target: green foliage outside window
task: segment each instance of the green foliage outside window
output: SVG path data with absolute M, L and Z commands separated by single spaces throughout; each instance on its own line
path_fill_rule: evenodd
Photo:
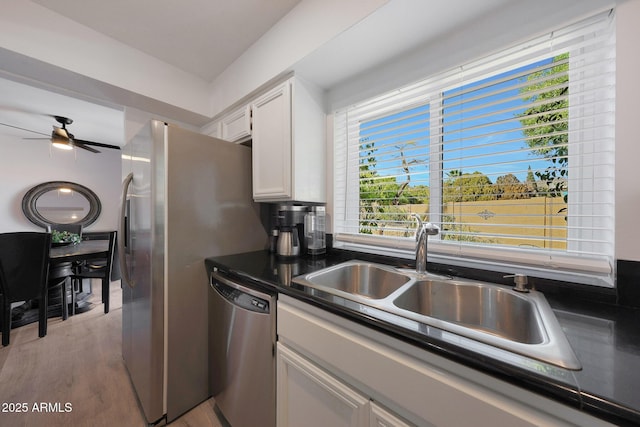
M 568 198 L 567 192 L 568 164 L 568 116 L 569 112 L 568 87 L 569 53 L 553 57 L 554 65 L 547 69 L 530 74 L 526 80 L 532 83 L 521 89 L 524 101 L 534 104 L 521 114 L 520 118 L 527 145 L 534 149 L 532 153 L 550 159 L 551 165 L 544 170 L 535 172 L 536 176 L 547 184 L 549 197 L 564 197 L 565 203 Z M 558 75 L 549 79 L 549 75 Z

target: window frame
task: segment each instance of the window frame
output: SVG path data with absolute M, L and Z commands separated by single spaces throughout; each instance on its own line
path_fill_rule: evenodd
M 574 256 L 572 252 L 581 250 L 568 233 L 581 228 L 571 223 L 577 216 L 572 212 L 567 225 L 567 250 L 549 255 L 549 251 L 544 251 L 487 245 L 473 245 L 444 241 L 439 236 L 431 236 L 429 244 L 429 260 L 441 263 L 511 273 L 515 271 L 540 277 L 606 287 L 615 287 L 613 236 L 616 228 L 613 223 L 608 231 L 611 237 L 609 256 L 604 257 Z M 535 59 L 529 58 L 496 67 L 491 62 L 495 55 L 487 57 L 473 64 L 476 69 L 486 66 L 486 71 L 479 74 L 472 80 L 459 81 L 460 69 L 452 70 L 434 77 L 447 83 L 437 85 L 434 90 L 427 91 L 421 102 L 429 105 L 430 131 L 428 151 L 430 180 L 429 213 L 431 221 L 440 224 L 443 216 L 442 192 L 444 184 L 443 169 L 443 145 L 442 118 L 444 93 L 448 90 L 492 77 L 507 71 L 567 52 L 570 58 L 569 74 L 575 68 L 574 57 L 581 57 L 571 53 L 580 46 L 566 49 L 560 49 Z M 414 257 L 415 239 L 365 235 L 345 233 L 340 223 L 347 218 L 336 217 L 335 246 L 359 251 L 410 258 Z M 353 148 L 347 137 L 346 148 L 347 164 L 345 201 L 337 201 L 333 206 L 338 206 L 337 217 L 341 214 L 339 205 L 344 202 L 344 216 L 349 211 L 359 211 L 359 165 L 357 156 L 348 151 Z M 569 138 L 570 166 L 573 175 L 583 170 L 582 157 L 571 152 L 577 148 L 571 142 L 582 129 L 576 132 L 570 127 L 576 125 L 570 120 Z M 569 205 L 574 213 L 583 209 L 577 197 L 569 197 Z M 576 106 L 569 100 L 569 116 L 581 114 L 582 105 Z M 335 113 L 334 117 L 339 121 L 343 113 L 348 136 L 349 111 Z M 507 56 L 520 48 L 520 44 L 497 55 Z M 336 171 L 341 167 L 340 150 L 336 150 Z M 569 77 L 569 87 L 581 84 L 581 80 Z M 580 90 L 569 89 L 570 96 L 580 96 Z M 591 18 L 592 21 L 603 20 L 602 14 Z M 384 94 L 377 99 L 385 99 L 390 94 Z M 576 182 L 586 182 L 577 178 Z

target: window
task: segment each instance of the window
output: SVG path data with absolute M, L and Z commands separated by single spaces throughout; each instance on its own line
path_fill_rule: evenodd
M 441 233 L 430 240 L 430 257 L 446 263 L 470 265 L 508 272 L 525 270 L 532 275 L 613 287 L 614 185 L 614 140 L 615 50 L 613 13 L 606 13 L 474 62 L 335 113 L 335 240 L 352 248 L 402 254 L 414 249 L 415 224 L 410 214 L 417 213 L 441 227 Z

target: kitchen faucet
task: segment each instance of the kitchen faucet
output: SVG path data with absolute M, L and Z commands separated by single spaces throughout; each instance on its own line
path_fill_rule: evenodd
M 417 220 L 416 237 L 416 271 L 418 274 L 422 274 L 426 273 L 427 255 L 427 235 L 436 235 L 439 233 L 439 229 L 436 225 L 429 222 L 423 223 L 423 222 L 418 214 L 411 214 Z

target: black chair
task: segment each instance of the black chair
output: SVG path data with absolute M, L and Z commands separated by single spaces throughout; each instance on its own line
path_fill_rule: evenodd
M 73 273 L 79 269 L 80 263 L 73 262 L 73 264 L 67 263 L 62 263 L 51 268 L 49 272 L 49 281 L 48 286 L 50 290 L 59 286 L 60 290 L 62 309 L 62 319 L 66 320 L 70 314 L 73 315 L 75 314 L 75 291 L 73 287 Z M 64 224 L 52 223 L 46 226 L 47 232 L 58 231 L 62 232 L 65 231 L 76 234 L 82 239 L 83 233 L 83 228 L 82 224 Z M 70 303 L 67 299 L 67 289 L 70 289 Z M 68 307 L 70 304 L 72 308 L 70 313 Z
M 50 264 L 48 281 L 47 287 L 49 292 L 56 288 L 60 288 L 60 301 L 62 313 L 62 320 L 67 320 L 70 314 L 75 315 L 75 292 L 72 285 L 72 278 L 74 274 L 74 264 L 70 262 L 65 262 L 53 265 Z M 71 305 L 71 313 L 69 313 L 69 305 Z M 70 300 L 66 297 L 70 294 Z
M 86 240 L 94 239 L 109 239 L 107 256 L 104 258 L 87 260 L 87 262 L 78 266 L 76 271 L 72 277 L 75 280 L 79 280 L 80 282 L 84 279 L 102 279 L 102 301 L 104 305 L 104 313 L 109 313 L 109 308 L 110 284 L 113 267 L 116 242 L 116 231 L 102 233 L 93 233 L 85 236 Z
M 0 233 L 0 291 L 2 302 L 0 306 L 2 323 L 2 346 L 9 345 L 11 322 L 11 303 L 20 301 L 39 300 L 39 337 L 45 336 L 47 331 L 47 281 L 49 262 L 49 253 L 51 245 L 51 234 L 34 232 Z

